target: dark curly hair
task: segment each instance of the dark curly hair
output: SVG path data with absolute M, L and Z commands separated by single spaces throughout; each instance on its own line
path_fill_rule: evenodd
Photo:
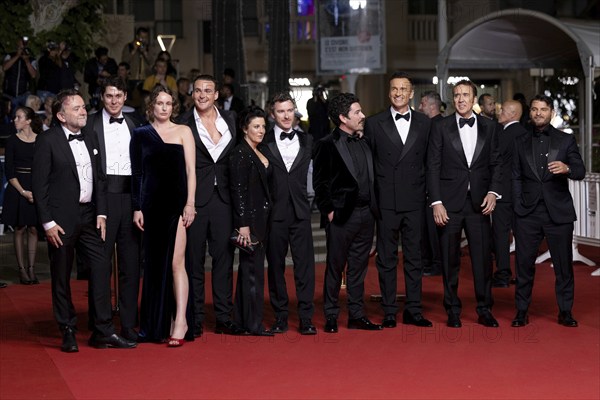
M 264 110 L 257 106 L 252 105 L 247 107 L 241 111 L 238 117 L 237 123 L 238 133 L 238 141 L 242 139 L 244 135 L 244 129 L 247 129 L 251 121 L 256 118 L 263 118 L 267 122 L 267 116 Z
M 329 100 L 328 109 L 328 113 L 329 117 L 337 128 L 342 124 L 339 118 L 339 114 L 348 117 L 349 112 L 353 103 L 358 103 L 359 101 L 358 97 L 352 93 L 341 93 Z

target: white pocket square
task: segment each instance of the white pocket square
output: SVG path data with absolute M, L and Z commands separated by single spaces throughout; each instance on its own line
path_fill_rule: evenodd
M 98 150 L 94 148 L 93 150 L 93 154 L 96 155 L 98 154 Z

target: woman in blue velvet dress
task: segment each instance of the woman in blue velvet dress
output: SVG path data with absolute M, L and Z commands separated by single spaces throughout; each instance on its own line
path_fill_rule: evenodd
M 193 340 L 193 332 L 188 326 L 193 326 L 189 280 L 190 266 L 186 265 L 185 250 L 187 237 L 186 230 L 194 220 L 195 214 L 194 202 L 196 185 L 195 170 L 195 145 L 191 130 L 186 126 L 173 123 L 171 118 L 178 105 L 176 96 L 167 88 L 158 85 L 151 94 L 147 113 L 150 124 L 133 130 L 130 147 L 133 183 L 134 223 L 144 234 L 145 263 L 140 314 L 140 341 L 167 342 L 170 347 L 182 346 L 184 340 Z

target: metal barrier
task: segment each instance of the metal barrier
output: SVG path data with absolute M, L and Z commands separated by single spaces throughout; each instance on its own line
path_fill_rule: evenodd
M 597 265 L 592 261 L 580 254 L 577 247 L 578 244 L 584 244 L 600 248 L 600 173 L 588 173 L 583 181 L 579 181 L 569 180 L 569 189 L 572 195 L 575 209 L 578 219 L 574 224 L 573 255 L 573 261 L 579 261 L 591 266 Z M 540 263 L 551 257 L 548 251 L 536 258 L 536 263 Z M 592 273 L 593 276 L 600 276 L 600 268 Z

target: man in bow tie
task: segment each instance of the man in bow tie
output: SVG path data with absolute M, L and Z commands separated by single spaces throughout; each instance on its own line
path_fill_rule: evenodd
M 389 78 L 389 90 L 390 108 L 367 119 L 365 126 L 365 137 L 369 140 L 373 154 L 375 174 L 375 193 L 381 217 L 377 222 L 377 254 L 376 265 L 378 270 L 384 316 L 383 326 L 387 328 L 396 328 L 396 317 L 399 307 L 396 299 L 397 287 L 398 244 L 401 235 L 406 298 L 402 323 L 425 327 L 433 326 L 422 314 L 421 297 L 422 276 L 423 272 L 421 250 L 421 230 L 425 216 L 426 187 L 425 180 L 426 153 L 431 123 L 429 118 L 423 114 L 414 112 L 410 109 L 409 104 L 414 95 L 414 89 L 409 76 L 401 72 L 396 72 Z
M 103 108 L 88 119 L 87 127 L 93 130 L 98 139 L 102 170 L 106 175 L 108 212 L 105 247 L 106 261 L 111 267 L 116 244 L 117 261 L 119 282 L 118 288 L 119 312 L 121 323 L 121 336 L 132 341 L 137 341 L 137 333 L 135 329 L 138 319 L 138 301 L 140 274 L 140 232 L 133 224 L 133 215 L 131 195 L 131 168 L 129 148 L 131 133 L 141 124 L 135 113 L 124 113 L 123 108 L 127 98 L 127 86 L 119 77 L 111 77 L 102 82 L 100 92 Z
M 517 278 L 515 296 L 517 313 L 512 323 L 513 328 L 528 325 L 528 309 L 531 302 L 535 271 L 535 262 L 540 242 L 545 237 L 549 248 L 556 278 L 555 289 L 559 311 L 558 323 L 567 327 L 577 327 L 578 323 L 571 314 L 574 300 L 574 282 L 572 245 L 574 222 L 577 218 L 568 184 L 568 179 L 579 180 L 584 179 L 586 171 L 574 136 L 560 131 L 550 125 L 554 112 L 553 99 L 545 95 L 536 95 L 532 100 L 530 106 L 530 116 L 532 124 L 527 133 L 515 139 L 513 159 L 513 200 L 515 215 L 516 271 Z
M 71 89 L 59 93 L 56 101 L 59 108 L 57 118 L 61 125 L 53 128 L 38 137 L 35 149 L 32 172 L 33 190 L 39 216 L 45 230 L 49 246 L 53 307 L 55 316 L 63 335 L 61 350 L 65 352 L 78 352 L 78 347 L 75 336 L 77 318 L 71 297 L 70 278 L 75 248 L 90 268 L 89 290 L 92 334 L 89 340 L 90 345 L 97 348 L 115 347 L 120 348 L 133 348 L 137 343 L 125 339 L 115 333 L 112 318 L 110 291 L 110 270 L 104 251 L 104 243 L 106 236 L 106 220 L 108 212 L 105 175 L 102 170 L 97 136 L 85 128 L 87 117 L 84 101 L 77 91 Z
M 322 215 L 322 226 L 326 228 L 327 242 L 327 255 L 324 290 L 324 310 L 326 321 L 324 332 L 329 333 L 338 333 L 337 321 L 340 311 L 339 296 L 342 273 L 347 264 L 348 329 L 381 330 L 382 326 L 371 322 L 366 316 L 364 308 L 364 280 L 366 276 L 369 254 L 372 245 L 375 221 L 378 214 L 374 189 L 374 175 L 372 154 L 367 141 L 362 138 L 365 118 L 358 98 L 353 93 L 342 93 L 330 100 L 327 113 L 337 128 L 318 142 L 315 149 L 313 178 L 315 193 L 315 200 Z
M 462 326 L 460 317 L 462 306 L 458 294 L 458 279 L 460 267 L 460 254 L 461 232 L 465 229 L 469 247 L 477 305 L 478 323 L 488 327 L 497 327 L 498 323 L 491 313 L 493 302 L 491 291 L 492 272 L 490 215 L 495 208 L 496 200 L 501 194 L 502 181 L 501 158 L 498 145 L 498 136 L 501 126 L 493 121 L 476 116 L 472 109 L 477 95 L 477 87 L 469 80 L 462 80 L 453 87 L 453 101 L 456 112 L 433 124 L 429 141 L 427 160 L 427 181 L 430 205 L 433 209 L 434 219 L 440 233 L 440 241 L 444 287 L 444 306 L 448 316 L 447 327 L 458 328 Z
M 273 200 L 272 217 L 266 255 L 268 263 L 268 277 L 270 300 L 276 318 L 272 328 L 273 333 L 282 333 L 288 330 L 289 301 L 285 278 L 286 255 L 290 246 L 294 270 L 294 278 L 298 303 L 299 325 L 299 332 L 304 335 L 316 335 L 316 329 L 312 322 L 314 311 L 315 269 L 310 207 L 307 191 L 307 177 L 312 151 L 312 137 L 301 131 L 293 129 L 296 105 L 289 93 L 283 92 L 272 97 L 270 114 L 276 124 L 265 136 L 260 148 L 273 167 L 270 192 Z

